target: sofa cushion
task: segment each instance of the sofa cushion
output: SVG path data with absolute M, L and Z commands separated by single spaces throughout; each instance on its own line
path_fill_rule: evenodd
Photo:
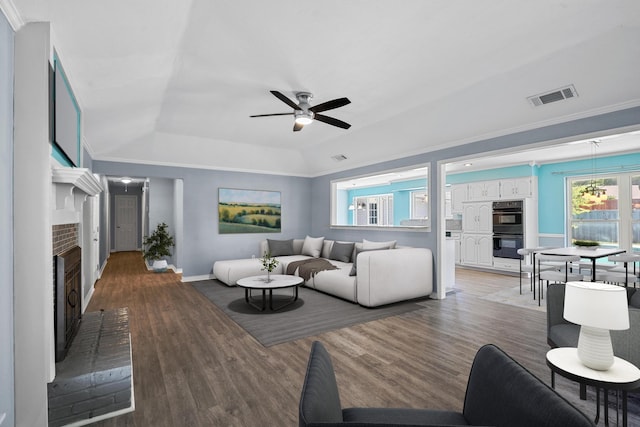
M 314 237 L 306 236 L 303 244 L 301 254 L 317 258 L 320 256 L 323 247 L 324 237 L 312 238 Z
M 353 259 L 353 264 L 351 270 L 349 274 L 351 276 L 356 276 L 357 274 L 357 258 L 359 253 L 367 251 L 379 250 L 383 250 L 388 249 L 387 247 L 377 248 L 373 248 L 369 249 L 356 247 L 355 251 L 355 255 Z
M 329 259 L 348 263 L 351 262 L 351 258 L 354 247 L 354 243 L 348 243 L 334 242 L 332 246 L 330 254 Z
M 390 241 L 378 242 L 370 241 L 363 239 L 363 248 L 366 249 L 394 249 L 396 246 L 396 240 Z
M 267 239 L 269 251 L 272 256 L 286 256 L 294 254 L 293 247 L 293 239 L 285 240 L 279 240 Z

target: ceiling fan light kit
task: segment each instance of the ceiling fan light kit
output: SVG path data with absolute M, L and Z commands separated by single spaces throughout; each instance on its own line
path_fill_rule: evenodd
M 317 113 L 348 105 L 351 101 L 347 98 L 339 98 L 319 104 L 315 106 L 310 106 L 310 101 L 314 96 L 308 92 L 298 92 L 295 94 L 299 104 L 297 104 L 286 96 L 277 91 L 271 91 L 272 94 L 293 109 L 294 111 L 290 113 L 280 113 L 253 115 L 249 117 L 262 117 L 288 115 L 294 115 L 294 125 L 293 130 L 294 132 L 302 130 L 304 126 L 309 124 L 316 120 L 344 129 L 349 129 L 351 125 L 338 119 Z

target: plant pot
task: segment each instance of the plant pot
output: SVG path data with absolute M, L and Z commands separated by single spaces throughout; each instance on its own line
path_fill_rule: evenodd
M 152 265 L 153 271 L 157 273 L 164 272 L 167 270 L 168 265 L 166 260 L 154 260 L 153 264 Z

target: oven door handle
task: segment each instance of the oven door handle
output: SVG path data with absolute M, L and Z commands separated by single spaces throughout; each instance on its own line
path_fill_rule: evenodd
M 521 234 L 504 234 L 494 233 L 493 236 L 495 238 L 523 238 L 523 235 Z

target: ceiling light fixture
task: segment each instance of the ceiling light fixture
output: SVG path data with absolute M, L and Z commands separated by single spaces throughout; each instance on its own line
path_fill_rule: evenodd
M 313 122 L 313 116 L 314 118 L 313 112 L 308 111 L 304 111 L 300 110 L 302 111 L 295 111 L 295 122 L 298 124 L 303 125 L 307 125 Z
M 125 184 L 130 184 L 132 181 L 132 179 L 128 177 L 123 177 L 122 179 L 121 177 L 121 182 Z
M 590 141 L 591 145 L 591 151 L 592 175 L 589 184 L 584 187 L 580 192 L 583 197 L 587 199 L 593 204 L 598 204 L 602 203 L 602 198 L 606 196 L 606 189 L 604 188 L 598 187 L 597 182 L 595 178 L 596 168 L 596 150 L 599 144 L 599 140 Z
M 465 163 L 464 165 L 465 167 L 469 167 L 472 166 L 472 163 Z

